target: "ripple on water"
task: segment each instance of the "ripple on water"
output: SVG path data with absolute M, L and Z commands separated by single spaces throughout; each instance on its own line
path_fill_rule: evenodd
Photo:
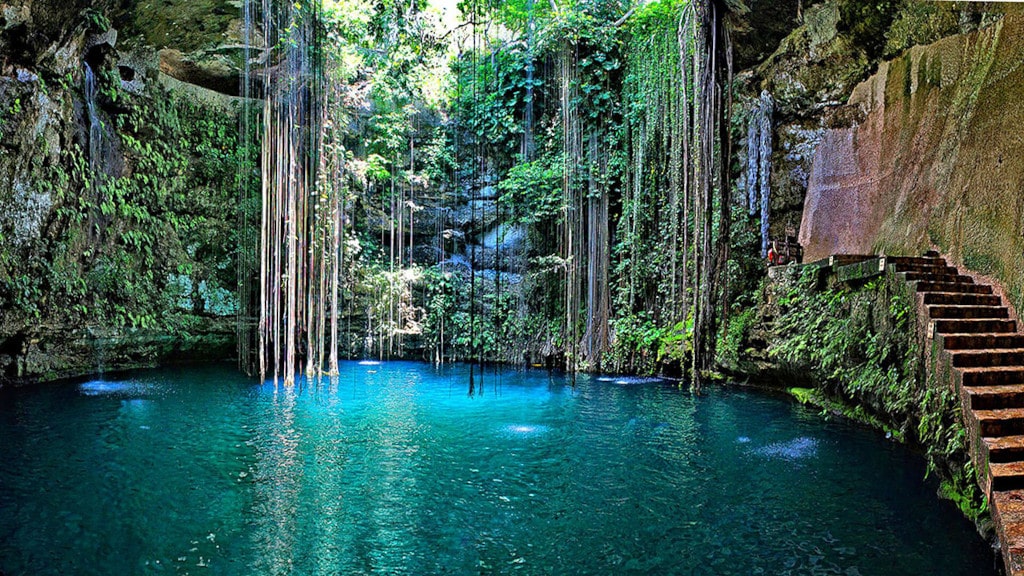
M 760 456 L 772 459 L 796 460 L 810 458 L 816 456 L 818 447 L 818 440 L 808 437 L 798 437 L 786 442 L 781 442 L 769 444 L 755 449 L 754 453 Z
M 533 437 L 542 435 L 550 431 L 550 427 L 543 425 L 521 424 L 510 424 L 500 428 L 502 434 L 508 437 Z
M 628 385 L 634 385 L 653 384 L 662 382 L 663 379 L 656 377 L 623 376 L 622 376 L 604 376 L 596 378 L 598 382 L 607 382 L 625 386 Z

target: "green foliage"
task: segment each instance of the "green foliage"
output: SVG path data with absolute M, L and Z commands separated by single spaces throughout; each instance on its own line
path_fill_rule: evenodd
M 717 361 L 721 365 L 734 368 L 738 366 L 741 357 L 745 351 L 744 346 L 747 336 L 757 320 L 757 309 L 751 306 L 744 309 L 738 313 L 734 313 L 723 327 L 719 342 L 716 347 L 718 355 Z
M 591 121 L 609 121 L 618 112 L 621 81 L 622 57 L 621 29 L 611 26 L 617 8 L 595 1 L 575 10 L 566 11 L 544 31 L 542 43 L 556 50 L 560 48 L 570 51 L 576 66 L 575 91 L 577 95 L 576 100 L 570 103 L 583 115 Z
M 959 18 L 952 4 L 924 2 L 904 2 L 892 25 L 886 33 L 885 57 L 892 57 L 914 45 L 927 45 L 944 37 L 960 32 Z
M 383 157 L 377 154 L 370 154 L 367 158 L 367 164 L 366 175 L 371 181 L 380 182 L 386 181 L 391 177 L 391 173 L 388 167 L 388 161 Z
M 808 272 L 788 286 L 777 284 L 769 287 L 778 308 L 769 355 L 793 374 L 803 374 L 809 383 L 817 383 L 816 393 L 804 396 L 830 409 L 882 429 L 901 441 L 909 441 L 924 447 L 929 471 L 939 471 L 943 479 L 943 489 L 972 520 L 985 512 L 985 505 L 976 487 L 973 469 L 966 459 L 966 433 L 960 418 L 960 401 L 950 387 L 925 381 L 921 352 L 917 345 L 913 305 L 904 283 L 893 277 L 872 281 L 861 289 L 840 288 L 815 290 L 816 276 Z
M 423 148 L 421 153 L 426 157 L 424 171 L 428 182 L 436 185 L 448 181 L 449 177 L 457 171 L 458 163 L 445 131 L 439 129 L 434 132 L 433 137 Z
M 522 120 L 529 81 L 525 73 L 528 56 L 524 46 L 517 43 L 505 49 L 467 53 L 452 63 L 452 73 L 456 79 L 456 85 L 452 87 L 452 115 L 458 119 L 460 129 L 471 139 L 467 144 L 482 144 L 487 146 L 489 154 L 496 158 L 511 160 L 519 149 L 523 129 Z M 541 81 L 535 78 L 532 82 L 534 87 L 541 86 Z M 474 152 L 467 146 L 463 152 L 468 154 Z
M 618 369 L 644 374 L 652 374 L 658 372 L 665 365 L 681 365 L 692 355 L 693 321 L 691 317 L 670 326 L 659 326 L 649 312 L 643 311 L 636 314 L 618 317 L 613 322 L 614 338 L 609 360 Z
M 563 166 L 560 158 L 544 157 L 530 162 L 519 163 L 510 169 L 505 179 L 500 182 L 499 188 L 501 192 L 500 201 L 516 221 L 523 223 L 533 223 L 554 219 L 562 213 L 564 206 L 562 191 Z
M 796 400 L 802 404 L 812 404 L 816 402 L 816 393 L 815 389 L 811 388 L 792 387 L 787 389 L 788 393 L 793 396 Z
M 97 77 L 107 102 L 118 101 L 118 107 L 104 114 L 104 138 L 119 140 L 112 148 L 118 152 L 100 158 L 100 162 L 113 161 L 113 166 L 101 165 L 102 172 L 92 173 L 86 153 L 77 143 L 61 149 L 59 162 L 40 167 L 31 186 L 52 197 L 54 217 L 44 238 L 18 261 L 6 245 L 0 252 L 0 259 L 10 264 L 11 275 L 0 278 L 0 305 L 20 318 L 74 324 L 177 330 L 188 322 L 185 317 L 192 314 L 233 314 L 233 290 L 235 283 L 236 210 L 239 160 L 244 151 L 237 142 L 237 118 L 170 93 L 135 95 L 120 93 L 119 81 L 100 71 Z M 188 280 L 187 307 L 181 308 L 180 284 L 169 280 L 183 274 Z
M 692 104 L 692 85 L 682 82 L 683 62 L 678 32 L 681 3 L 664 0 L 645 5 L 634 14 L 628 25 L 628 42 L 624 50 L 625 68 L 621 83 L 621 128 L 615 132 L 623 152 L 617 163 L 622 184 L 621 216 L 617 223 L 612 253 L 614 276 L 618 278 L 614 299 L 618 310 L 651 310 L 660 324 L 674 323 L 684 316 L 686 307 L 697 294 L 684 288 L 693 280 L 695 250 L 692 244 L 697 224 L 694 219 L 692 198 L 685 198 L 682 183 L 685 145 L 692 143 L 683 114 Z
M 842 0 L 839 5 L 841 19 L 840 28 L 850 35 L 854 44 L 865 47 L 869 57 L 876 57 L 882 54 L 886 44 L 886 34 L 906 0 L 885 0 L 876 2 L 863 0 Z
M 442 339 L 442 332 L 449 318 L 453 318 L 456 308 L 456 290 L 458 277 L 434 267 L 425 270 L 423 276 L 423 300 L 426 313 L 423 325 L 426 346 L 432 350 L 437 350 L 447 344 Z
M 90 7 L 84 10 L 82 14 L 88 28 L 91 32 L 103 32 L 110 29 L 111 25 L 109 19 L 103 12 L 103 11 L 97 8 Z
M 690 0 L 653 0 L 640 5 L 630 19 L 628 25 L 630 33 L 637 37 L 659 32 L 667 25 L 678 21 L 680 10 L 690 2 Z
M 667 329 L 661 331 L 659 338 L 658 352 L 657 359 L 659 363 L 670 363 L 681 364 L 692 354 L 693 330 L 693 322 L 692 317 L 688 317 L 686 321 L 679 322 Z

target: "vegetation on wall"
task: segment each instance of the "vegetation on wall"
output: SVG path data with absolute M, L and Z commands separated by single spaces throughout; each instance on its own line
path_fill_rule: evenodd
M 463 23 L 441 31 L 426 2 L 372 5 L 354 1 L 326 3 L 321 17 L 328 42 L 295 36 L 290 41 L 312 50 L 341 91 L 324 112 L 324 130 L 344 126 L 334 139 L 334 174 L 326 183 L 343 191 L 336 210 L 344 214 L 342 235 L 355 257 L 337 303 L 328 307 L 347 328 L 336 344 L 341 354 L 560 364 L 572 370 L 684 370 L 699 377 L 712 368 L 718 318 L 727 299 L 723 289 L 731 228 L 728 165 L 719 158 L 728 153 L 728 24 L 716 4 L 665 0 L 633 6 L 600 1 L 559 4 L 465 2 L 460 6 Z M 280 341 L 314 343 L 308 327 L 318 323 L 292 321 Z M 273 154 L 285 132 L 264 134 L 264 175 L 274 174 Z M 312 311 L 324 295 L 287 309 Z M 657 50 L 625 48 L 654 37 Z M 664 254 L 650 241 L 670 237 L 670 249 Z M 280 67 L 290 52 L 283 51 L 267 65 Z
M 109 140 L 104 148 L 103 172 L 91 171 L 87 136 L 59 150 L 59 162 L 40 165 L 26 186 L 51 199 L 53 209 L 38 240 L 29 246 L 3 242 L 1 259 L 5 264 L 0 279 L 0 307 L 7 309 L 8 320 L 90 326 L 148 328 L 175 331 L 188 328 L 200 316 L 234 314 L 235 205 L 239 148 L 235 142 L 237 127 L 234 117 L 153 84 L 141 95 L 125 92 L 115 72 L 99 75 L 97 98 L 103 137 Z M 58 80 L 55 92 L 72 101 L 82 98 L 81 81 L 70 76 Z
M 714 14 L 715 6 L 666 0 L 628 8 L 614 2 L 583 2 L 549 6 L 531 3 L 464 4 L 466 34 L 453 61 L 450 113 L 444 145 L 456 166 L 439 185 L 466 192 L 472 206 L 480 203 L 482 188 L 498 188 L 497 228 L 511 224 L 526 229 L 525 261 L 516 270 L 523 282 L 503 284 L 501 272 L 479 279 L 476 238 L 466 237 L 468 269 L 455 272 L 458 282 L 469 287 L 468 299 L 452 304 L 468 316 L 468 323 L 452 323 L 448 334 L 459 341 L 477 342 L 478 320 L 496 315 L 492 302 L 516 299 L 516 315 L 503 325 L 505 347 L 487 355 L 470 347 L 468 359 L 490 358 L 517 362 L 529 359 L 565 364 L 569 369 L 655 371 L 666 365 L 700 374 L 710 368 L 717 316 L 726 295 L 718 290 L 728 253 L 730 192 L 725 163 L 714 159 L 728 150 L 721 116 L 729 108 L 719 87 L 728 82 L 725 58 L 700 43 L 725 30 L 724 16 Z M 672 240 L 668 253 L 645 243 L 666 237 Z M 648 353 L 651 331 L 658 332 L 659 352 Z M 487 219 L 489 215 L 472 213 L 470 219 Z M 444 339 L 428 335 L 427 341 L 441 343 Z M 470 234 L 481 233 L 471 222 Z
M 896 439 L 923 448 L 928 462 L 928 472 L 940 475 L 942 496 L 953 500 L 970 519 L 976 520 L 987 511 L 987 505 L 978 488 L 975 469 L 966 452 L 967 434 L 962 422 L 960 402 L 952 387 L 926 379 L 925 356 L 918 343 L 912 296 L 904 281 L 890 274 L 857 288 L 843 286 L 818 288 L 818 270 L 808 268 L 801 276 L 791 275 L 787 281 L 765 284 L 766 296 L 774 320 L 768 329 L 768 356 L 791 381 L 799 398 L 883 430 Z
M 732 216 L 731 205 L 743 203 L 729 181 L 738 168 L 722 161 L 744 122 L 729 123 L 728 32 L 743 6 L 685 1 L 462 2 L 459 22 L 444 21 L 431 3 L 334 0 L 321 3 L 310 51 L 323 78 L 325 119 L 318 136 L 324 152 L 310 169 L 322 202 L 309 211 L 341 224 L 329 242 L 316 245 L 327 257 L 319 300 L 338 298 L 311 322 L 294 323 L 297 344 L 315 323 L 333 326 L 332 358 L 366 356 L 540 363 L 572 369 L 710 374 L 716 356 L 733 354 L 752 302 L 750 284 L 760 276 L 754 222 Z M 62 151 L 61 174 L 39 179 L 60 183 L 53 259 L 33 256 L 4 280 L 3 298 L 29 316 L 41 315 L 42 295 L 58 287 L 62 299 L 49 308 L 113 326 L 170 327 L 198 314 L 227 313 L 242 305 L 243 327 L 255 324 L 256 239 L 251 232 L 261 203 L 249 190 L 241 199 L 242 228 L 234 224 L 233 187 L 270 167 L 252 156 L 258 141 L 239 141 L 232 117 L 173 96 L 165 102 L 154 82 L 143 95 L 123 91 L 112 54 L 97 60 L 101 115 L 123 164 L 106 179 L 89 173 L 88 137 Z M 893 36 L 883 50 L 949 29 L 949 13 L 930 9 L 904 10 L 901 5 L 876 17 Z M 89 12 L 86 28 L 98 33 L 111 24 L 99 8 Z M 280 49 L 302 44 L 298 27 L 281 28 Z M 250 134 L 262 121 L 256 113 L 245 115 L 241 129 Z M 27 278 L 53 278 L 50 284 L 36 289 Z M 76 92 L 81 81 L 72 76 L 66 86 Z M 100 241 L 95 250 L 82 250 L 94 237 Z M 843 14 L 866 8 L 842 4 Z M 223 171 L 225 165 L 242 165 L 238 173 Z

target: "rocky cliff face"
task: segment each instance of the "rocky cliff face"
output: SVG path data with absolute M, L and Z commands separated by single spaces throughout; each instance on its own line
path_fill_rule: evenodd
M 238 9 L 227 4 L 232 19 L 211 17 L 205 27 L 186 20 L 189 9 L 161 4 L 162 14 L 154 14 L 154 3 L 24 1 L 0 4 L 0 382 L 67 376 L 97 369 L 96 343 L 111 351 L 108 369 L 154 363 L 207 339 L 214 356 L 229 356 L 232 330 L 220 319 L 233 313 L 235 223 L 237 207 L 237 114 L 234 100 L 200 86 L 178 83 L 163 72 L 164 50 L 177 49 L 183 61 L 231 39 L 226 33 L 238 18 Z M 138 34 L 142 19 L 167 25 L 167 45 Z M 221 76 L 237 87 L 237 67 Z
M 888 60 L 898 58 L 910 47 L 933 43 L 942 38 L 968 33 L 992 24 L 1014 8 L 981 4 L 898 2 L 877 3 L 852 0 L 828 0 L 801 6 L 798 15 L 784 13 L 767 22 L 752 21 L 753 30 L 747 34 L 758 38 L 788 21 L 792 30 L 769 56 L 738 75 L 740 111 L 739 123 L 745 126 L 749 104 L 766 90 L 775 100 L 773 147 L 771 162 L 771 236 L 796 235 L 800 229 L 811 171 L 822 139 L 836 137 L 835 131 L 864 123 L 865 109 L 847 104 L 856 85 L 864 81 Z M 743 137 L 737 132 L 742 173 L 746 171 Z M 851 230 L 859 229 L 860 222 L 839 223 Z M 860 213 L 852 210 L 847 219 L 856 220 Z M 741 188 L 745 185 L 742 176 L 738 182 Z
M 917 253 L 934 246 L 961 265 L 1000 280 L 1018 310 L 1024 303 L 1024 170 L 1020 130 L 1024 114 L 1024 12 L 1014 11 L 984 29 L 912 48 L 899 57 L 881 64 L 875 74 L 854 88 L 844 111 L 856 120 L 848 126 L 823 130 L 811 162 L 800 236 L 809 260 L 840 252 L 855 253 Z

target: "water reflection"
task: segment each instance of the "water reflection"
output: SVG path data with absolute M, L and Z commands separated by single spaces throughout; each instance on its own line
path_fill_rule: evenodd
M 624 386 L 581 375 L 575 387 L 564 377 L 547 372 L 501 373 L 500 386 L 489 371 L 485 396 L 466 397 L 467 367 L 388 363 L 371 368 L 351 362 L 334 379 L 298 380 L 292 389 L 247 382 L 228 370 L 164 371 L 118 383 L 134 391 L 89 395 L 76 385 L 0 392 L 0 518 L 0 572 L 11 574 L 332 574 L 619 573 L 696 574 L 988 574 L 992 553 L 953 508 L 937 501 L 919 458 L 861 429 L 828 422 L 778 399 L 714 389 L 698 399 L 671 386 Z
M 282 574 L 290 572 L 298 533 L 296 524 L 303 480 L 299 449 L 304 434 L 295 428 L 299 387 L 275 387 L 269 398 L 269 408 L 264 410 L 252 443 L 256 451 L 253 470 L 239 472 L 237 482 L 248 482 L 251 475 L 255 493 L 250 522 L 256 523 L 252 535 L 254 549 L 265 551 L 257 557 L 254 567 L 256 572 L 267 574 Z

